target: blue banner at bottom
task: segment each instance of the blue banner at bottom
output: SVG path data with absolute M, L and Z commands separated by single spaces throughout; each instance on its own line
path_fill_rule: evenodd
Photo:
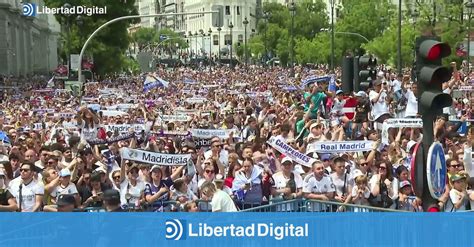
M 124 214 L 120 213 L 55 213 L 15 214 L 1 214 L 0 229 L 0 246 L 33 246 L 37 247 L 46 246 L 177 246 L 221 246 L 295 246 L 299 247 L 308 246 L 404 246 L 474 246 L 474 239 L 471 231 L 474 227 L 474 215 L 468 213 L 446 214 L 400 213 L 260 213 L 149 213 Z

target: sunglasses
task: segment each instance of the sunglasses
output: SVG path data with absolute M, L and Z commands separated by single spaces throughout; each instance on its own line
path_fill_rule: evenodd
M 20 172 L 28 172 L 31 170 L 29 169 L 20 169 Z
M 114 176 L 113 179 L 115 180 L 120 179 L 120 176 Z
M 218 147 L 222 148 L 223 145 L 214 145 L 211 147 Z
M 54 161 L 48 161 L 47 164 L 54 164 L 56 162 Z
M 206 170 L 204 171 L 208 174 L 214 173 L 214 171 L 212 170 Z
M 369 164 L 367 163 L 361 163 L 360 166 L 367 166 Z
M 460 167 L 464 167 L 461 165 L 452 165 L 449 167 L 459 168 Z
M 386 170 L 386 167 L 385 167 L 379 166 L 381 167 L 377 167 L 382 170 Z

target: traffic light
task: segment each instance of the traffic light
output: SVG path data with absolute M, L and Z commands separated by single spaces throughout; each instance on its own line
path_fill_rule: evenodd
M 442 58 L 449 56 L 451 52 L 451 50 L 448 44 L 440 42 L 438 37 L 418 37 L 416 40 L 416 62 L 418 93 L 418 110 L 421 115 L 429 114 L 438 115 L 442 113 L 442 109 L 452 105 L 452 99 L 450 95 L 443 93 L 442 88 L 442 84 L 447 81 L 450 80 L 452 73 L 448 68 L 442 66 Z
M 359 89 L 365 91 L 371 87 L 372 87 L 372 82 L 376 79 L 376 75 L 377 73 L 375 68 L 377 63 L 376 59 L 374 58 L 370 55 L 365 55 L 360 57 L 359 58 Z
M 418 111 L 421 115 L 423 123 L 423 137 L 422 142 L 416 154 L 414 173 L 416 184 L 415 193 L 422 199 L 424 208 L 427 209 L 429 205 L 437 203 L 437 198 L 433 198 L 430 186 L 432 187 L 436 180 L 431 175 L 427 175 L 429 170 L 432 175 L 433 164 L 436 165 L 436 171 L 442 171 L 442 166 L 445 166 L 438 155 L 438 159 L 433 159 L 433 151 L 430 151 L 434 142 L 434 122 L 437 116 L 441 114 L 444 107 L 448 107 L 452 105 L 452 99 L 450 95 L 443 93 L 442 84 L 451 78 L 452 72 L 447 68 L 442 66 L 442 58 L 449 56 L 451 52 L 449 45 L 442 43 L 438 37 L 431 37 L 423 36 L 416 39 L 415 50 L 416 48 L 416 67 L 417 87 Z M 431 157 L 429 165 L 428 160 L 429 155 Z M 441 175 L 438 173 L 438 180 Z

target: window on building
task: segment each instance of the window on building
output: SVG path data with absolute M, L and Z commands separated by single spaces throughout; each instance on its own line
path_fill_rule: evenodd
M 236 12 L 237 10 L 237 15 L 240 15 L 240 6 L 237 6 Z
M 219 45 L 218 35 L 213 35 L 213 45 L 217 46 L 218 45 Z
M 225 15 L 230 15 L 231 11 L 230 10 L 230 6 L 225 6 Z
M 230 34 L 226 34 L 224 38 L 225 40 L 225 45 L 231 45 L 232 43 L 231 39 L 231 35 Z
M 244 39 L 243 35 L 241 34 L 239 34 L 238 37 L 238 42 L 241 42 L 242 43 Z

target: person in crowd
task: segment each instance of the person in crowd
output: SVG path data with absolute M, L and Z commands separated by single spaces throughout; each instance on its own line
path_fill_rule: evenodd
M 202 194 L 206 199 L 210 199 L 211 200 L 212 212 L 235 212 L 238 210 L 237 209 L 232 199 L 228 194 L 221 190 L 216 188 L 215 184 L 211 182 L 207 181 L 200 188 Z
M 329 176 L 325 175 L 324 170 L 324 166 L 321 161 L 315 161 L 312 166 L 313 173 L 305 177 L 303 184 L 303 194 L 306 199 L 314 199 L 324 201 L 328 201 L 334 199 L 336 189 Z M 314 211 L 326 211 L 327 209 L 322 207 L 318 204 L 312 205 L 311 210 Z
M 17 203 L 15 198 L 7 188 L 8 188 L 8 186 L 4 169 L 0 169 L 0 212 L 13 212 L 18 210 L 18 208 Z
M 107 212 L 124 212 L 124 209 L 122 209 L 121 204 L 121 197 L 120 192 L 114 189 L 109 189 L 104 192 L 103 196 L 104 208 L 105 208 Z
M 36 168 L 34 164 L 29 162 L 25 162 L 20 165 L 20 177 L 11 181 L 8 188 L 9 192 L 13 195 L 18 203 L 18 211 L 23 212 L 32 212 L 41 211 L 42 207 L 44 191 L 44 185 L 36 180 L 35 181 Z

